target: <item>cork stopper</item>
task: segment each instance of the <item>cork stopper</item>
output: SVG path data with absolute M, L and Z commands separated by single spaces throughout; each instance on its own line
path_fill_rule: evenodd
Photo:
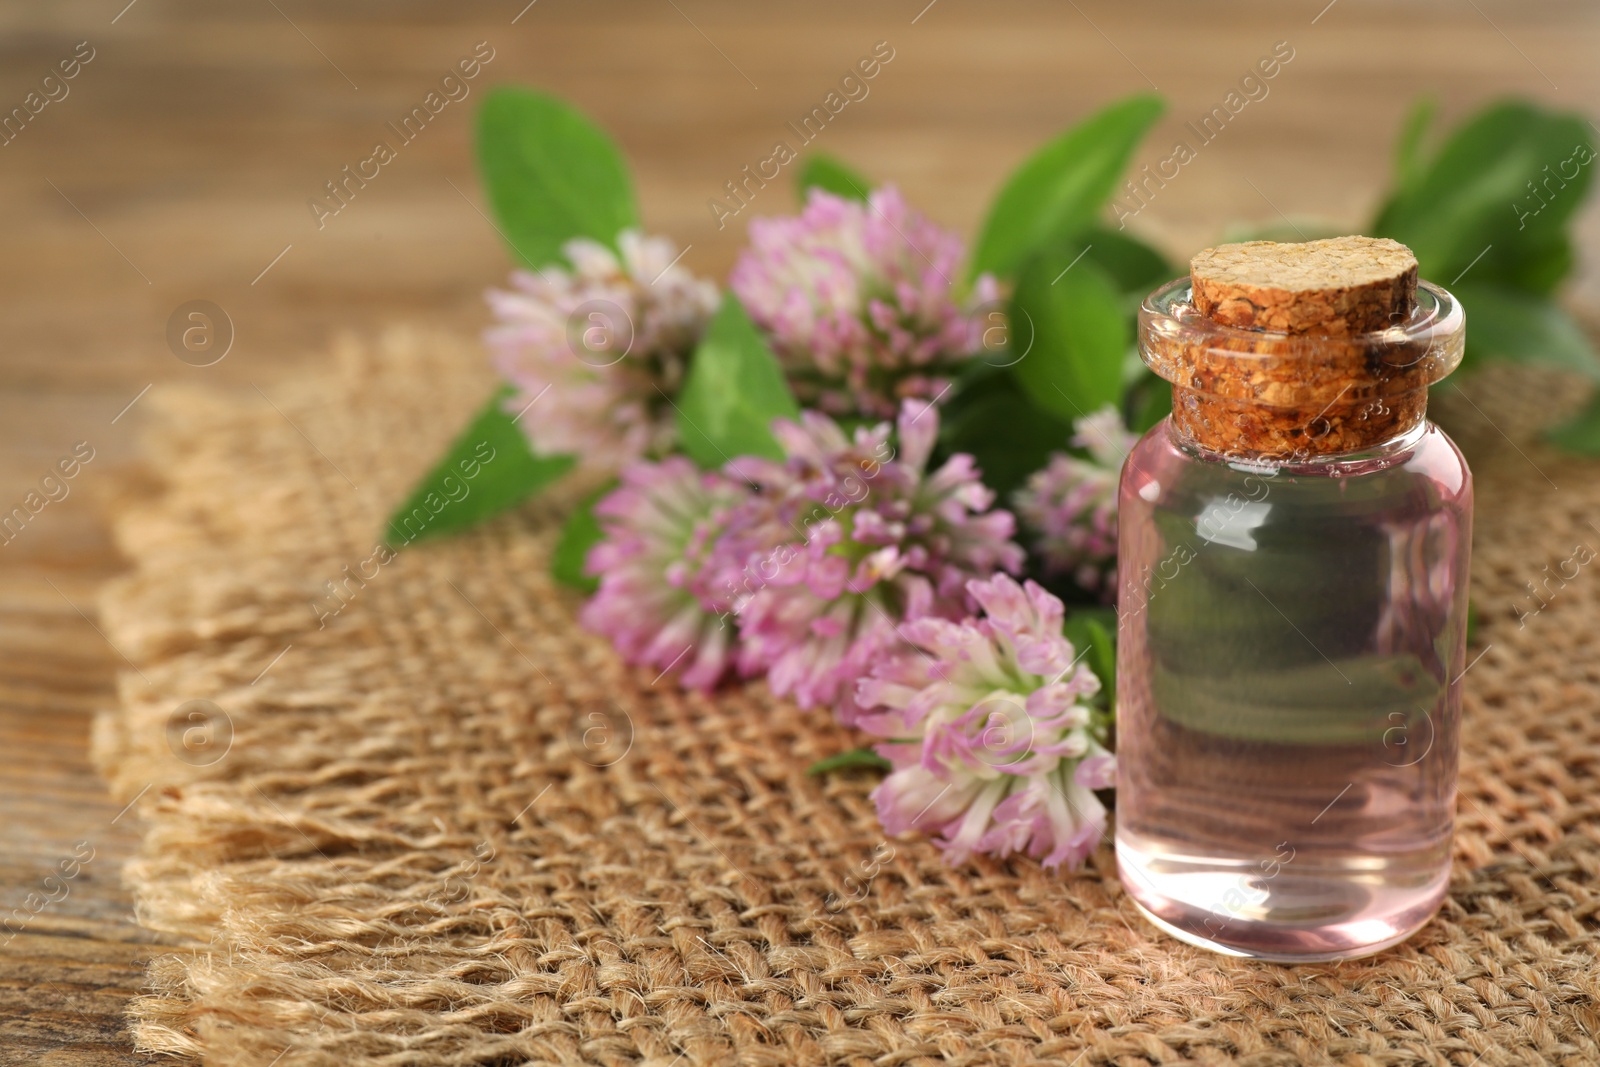
M 1414 307 L 1419 265 L 1409 247 L 1391 239 L 1348 236 L 1300 243 L 1246 242 L 1205 249 L 1190 261 L 1195 306 L 1204 315 L 1223 325 L 1285 333 L 1343 336 L 1373 332 L 1405 320 Z
M 1140 352 L 1150 368 L 1173 384 L 1173 425 L 1180 436 L 1207 450 L 1238 457 L 1290 460 L 1361 451 L 1394 438 L 1419 425 L 1425 417 L 1427 389 L 1460 363 L 1465 324 L 1459 307 L 1443 289 L 1419 283 L 1416 256 L 1394 240 L 1351 236 L 1303 243 L 1250 242 L 1209 248 L 1192 259 L 1190 277 L 1166 286 L 1146 301 L 1140 312 Z

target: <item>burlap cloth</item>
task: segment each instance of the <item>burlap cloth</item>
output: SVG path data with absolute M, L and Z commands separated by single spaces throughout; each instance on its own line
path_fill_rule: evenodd
M 387 514 L 487 392 L 475 343 L 394 335 L 367 352 L 348 342 L 326 375 L 259 394 L 172 390 L 161 398 L 148 461 L 165 486 L 122 510 L 115 529 L 133 568 L 102 600 L 106 634 L 138 667 L 120 676 L 121 708 L 101 717 L 96 750 L 120 797 L 139 795 L 146 848 L 128 870 L 143 923 L 194 939 L 196 949 L 156 959 L 131 1021 L 141 1047 L 236 1067 L 321 1065 L 716 1064 L 1483 1064 L 1600 1064 L 1597 775 L 1600 771 L 1600 573 L 1589 565 L 1519 625 L 1528 589 L 1581 545 L 1600 548 L 1600 469 L 1521 439 L 1541 405 L 1488 408 L 1516 445 L 1484 422 L 1473 596 L 1483 616 L 1468 675 L 1455 882 L 1440 917 L 1409 942 L 1372 960 L 1297 967 L 1227 960 L 1174 942 L 1144 923 L 1117 884 L 1109 845 L 1079 875 L 1052 875 L 1027 859 L 947 867 L 925 839 L 882 840 L 863 773 L 808 779 L 809 763 L 859 743 L 821 714 L 800 712 L 754 685 L 702 699 L 619 663 L 607 644 L 575 626 L 574 600 L 545 574 L 560 500 L 536 503 L 462 537 L 408 547 L 320 627 L 311 603 L 333 604 L 323 583 L 365 571 Z M 230 748 L 189 745 L 179 708 L 211 700 L 232 724 Z

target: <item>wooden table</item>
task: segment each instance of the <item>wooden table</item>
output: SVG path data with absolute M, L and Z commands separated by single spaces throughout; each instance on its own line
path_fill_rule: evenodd
M 0 554 L 0 914 L 15 917 L 0 956 L 0 1064 L 135 1064 L 120 1016 L 150 956 L 173 948 L 134 923 L 117 868 L 138 847 L 138 818 L 107 797 L 86 756 L 92 714 L 115 703 L 114 675 L 125 664 L 94 624 L 95 589 L 121 566 L 100 513 L 105 502 L 149 483 L 132 464 L 147 386 L 178 381 L 265 392 L 320 365 L 333 334 L 374 331 L 395 320 L 470 332 L 483 325 L 480 291 L 503 276 L 508 261 L 485 218 L 471 163 L 470 111 L 487 83 L 533 82 L 566 94 L 615 133 L 635 160 L 647 224 L 689 246 L 686 264 L 717 277 L 733 262 L 747 217 L 791 210 L 793 190 L 782 178 L 721 230 L 709 204 L 880 42 L 894 57 L 814 143 L 901 187 L 936 218 L 970 233 L 999 177 L 1044 137 L 1114 97 L 1158 87 L 1172 108 L 1137 163 L 1162 159 L 1185 122 L 1199 119 L 1282 40 L 1295 58 L 1139 216 L 1134 227 L 1181 257 L 1217 237 L 1228 220 L 1316 214 L 1359 227 L 1379 195 L 1399 118 L 1419 92 L 1436 92 L 1451 120 L 1492 96 L 1512 92 L 1579 108 L 1600 101 L 1600 10 L 1574 1 L 1527 5 L 1501 0 L 1401 4 L 1364 0 L 1201 4 L 942 0 L 756 8 L 726 0 L 676 0 L 580 5 L 569 0 L 323 5 L 296 0 L 227 5 L 149 0 L 7 5 L 0 108 L 13 108 L 74 50 L 93 57 L 0 153 L 0 300 L 0 510 L 9 510 L 79 441 L 95 450 L 65 499 L 48 504 Z M 494 53 L 466 101 L 451 104 L 319 230 L 308 204 L 345 165 L 355 163 L 481 41 Z M 225 359 L 203 368 L 175 359 L 164 334 L 175 307 L 199 298 L 224 307 L 237 335 Z M 94 856 L 34 917 L 15 918 L 61 889 L 48 875 L 89 848 Z M 1586 251 L 1600 251 L 1600 225 L 1592 211 L 1584 226 Z M 1592 267 L 1574 299 L 1600 305 Z

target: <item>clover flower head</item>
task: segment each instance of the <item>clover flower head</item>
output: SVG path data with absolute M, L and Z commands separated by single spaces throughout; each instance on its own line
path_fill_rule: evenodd
M 1087 459 L 1061 452 L 1053 454 L 1046 467 L 1031 476 L 1026 486 L 1014 495 L 1015 508 L 1032 537 L 1032 547 L 1049 573 L 1069 575 L 1079 586 L 1108 600 L 1116 595 L 1115 568 L 1117 549 L 1116 497 L 1121 466 L 1138 437 L 1126 429 L 1115 409 L 1109 406 L 1078 420 L 1071 443 L 1088 451 Z
M 846 723 L 856 716 L 855 684 L 880 658 L 902 645 L 901 624 L 922 617 L 960 617 L 969 608 L 968 579 L 1001 570 L 1018 572 L 1024 556 L 1011 540 L 1015 522 L 1008 512 L 990 509 L 993 499 L 969 456 L 956 454 L 935 471 L 926 471 L 938 430 L 938 411 L 926 401 L 905 400 L 897 424 L 898 455 L 891 446 L 889 424 L 859 429 L 850 438 L 826 415 L 806 411 L 798 423 L 779 421 L 774 428 L 787 457 L 783 463 L 751 461 L 734 464 L 740 474 L 758 484 L 758 496 L 789 536 L 736 568 L 757 577 L 734 602 L 740 633 L 740 669 L 747 674 L 765 672 L 774 693 L 792 696 L 804 707 L 832 704 Z
M 508 290 L 491 290 L 486 296 L 497 321 L 484 335 L 499 371 L 515 390 L 506 403 L 538 454 L 574 454 L 582 467 L 611 473 L 638 458 L 664 455 L 676 440 L 671 399 L 682 384 L 688 359 L 717 303 L 717 287 L 682 268 L 672 242 L 629 230 L 618 235 L 616 251 L 585 237 L 568 242 L 563 248 L 570 267 L 548 266 L 537 272 L 515 271 Z
M 730 273 L 730 285 L 757 324 L 767 331 L 801 402 L 837 416 L 893 417 L 902 398 L 935 399 L 948 389 L 952 371 L 984 349 L 985 331 L 995 328 L 997 285 L 991 276 L 982 275 L 964 297 L 955 286 L 964 252 L 961 240 L 911 208 L 891 185 L 873 191 L 865 203 L 813 188 L 800 216 L 753 220 L 749 246 Z
M 1080 865 L 1103 838 L 1107 812 L 1093 791 L 1113 785 L 1115 764 L 1106 747 L 1107 717 L 1089 702 L 1101 687 L 1093 671 L 1075 659 L 1073 644 L 1063 635 L 1064 604 L 1030 580 L 1021 585 L 1003 573 L 967 584 L 985 616 L 955 621 L 929 616 L 908 621 L 902 628 L 913 648 L 879 660 L 858 686 L 861 728 L 885 740 L 876 749 L 894 768 L 872 794 L 883 826 L 893 835 L 915 830 L 929 832 L 952 865 L 981 852 L 1000 857 L 1025 852 L 1051 867 Z
M 604 535 L 586 558 L 586 572 L 599 578 L 599 588 L 579 613 L 581 624 L 609 638 L 626 661 L 667 671 L 679 667 L 683 686 L 707 691 L 723 678 L 732 664 L 734 631 L 717 566 L 716 545 L 750 495 L 746 486 L 717 472 L 702 472 L 684 457 L 671 457 L 660 462 L 636 461 L 622 470 L 620 485 L 597 503 L 594 510 Z

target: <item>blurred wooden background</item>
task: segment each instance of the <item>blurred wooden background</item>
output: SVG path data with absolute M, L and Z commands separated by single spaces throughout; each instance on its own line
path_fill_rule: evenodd
M 137 819 L 107 797 L 85 756 L 91 713 L 112 703 L 119 658 L 93 623 L 95 587 L 120 568 L 97 505 L 129 487 L 145 387 L 172 380 L 262 390 L 319 367 L 331 336 L 402 321 L 475 333 L 484 321 L 480 291 L 503 277 L 509 262 L 482 211 L 471 155 L 470 116 L 484 86 L 512 80 L 563 92 L 613 132 L 632 155 L 648 227 L 675 237 L 695 271 L 720 278 L 733 260 L 749 216 L 790 211 L 795 202 L 787 173 L 721 230 L 706 203 L 758 160 L 880 41 L 894 57 L 814 143 L 902 189 L 940 221 L 970 233 L 1000 177 L 1043 138 L 1117 96 L 1157 89 L 1171 110 L 1135 163 L 1161 160 L 1184 124 L 1210 110 L 1281 41 L 1295 54 L 1274 80 L 1138 217 L 1133 227 L 1180 258 L 1218 237 L 1228 222 L 1314 214 L 1359 227 L 1383 189 L 1399 119 L 1419 93 L 1435 93 L 1449 122 L 1496 95 L 1514 93 L 1582 109 L 1600 104 L 1600 8 L 1579 2 L 1288 0 L 1204 4 L 947 0 L 787 5 L 720 0 L 388 2 L 77 0 L 47 5 L 8 0 L 0 9 L 0 114 L 8 113 L 84 40 L 94 57 L 0 154 L 0 512 L 21 501 L 56 461 L 87 440 L 96 458 L 0 555 L 0 918 L 0 1064 L 137 1064 L 119 1015 L 163 939 L 134 925 L 117 870 L 137 846 Z M 451 104 L 320 231 L 307 204 L 347 164 L 354 165 L 480 41 L 495 53 L 464 102 Z M 170 313 L 196 298 L 223 306 L 237 335 L 227 357 L 198 368 L 176 359 L 164 338 Z M 1588 264 L 1570 299 L 1600 306 L 1600 224 L 1593 209 L 1583 223 Z M 82 841 L 94 850 L 63 898 L 48 878 Z

